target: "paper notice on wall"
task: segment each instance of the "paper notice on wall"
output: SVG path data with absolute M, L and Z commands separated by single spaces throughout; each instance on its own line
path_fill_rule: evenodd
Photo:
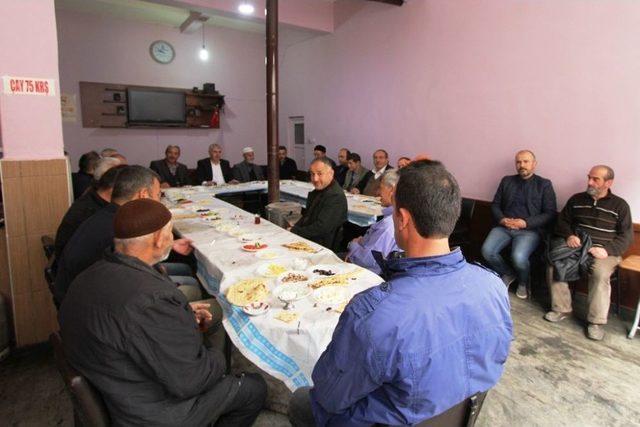
M 61 93 L 61 106 L 62 120 L 65 122 L 76 122 L 77 118 L 76 101 L 76 94 L 69 94 Z
M 3 93 L 9 95 L 26 95 L 49 96 L 56 96 L 56 90 L 55 79 L 30 78 L 26 77 L 4 76 L 2 77 L 3 83 Z

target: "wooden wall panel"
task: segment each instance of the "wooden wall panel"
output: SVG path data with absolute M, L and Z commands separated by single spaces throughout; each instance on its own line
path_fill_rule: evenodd
M 15 340 L 18 347 L 33 344 L 47 340 L 50 332 L 57 328 L 56 315 L 51 295 L 44 280 L 43 271 L 46 261 L 40 241 L 42 235 L 54 236 L 59 222 L 70 204 L 69 179 L 66 159 L 38 161 L 0 161 L 0 171 L 2 175 L 3 198 L 7 225 L 5 229 L 8 253 L 9 289 L 12 306 Z

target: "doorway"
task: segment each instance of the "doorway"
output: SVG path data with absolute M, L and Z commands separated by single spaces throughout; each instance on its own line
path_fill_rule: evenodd
M 289 147 L 293 146 L 293 157 L 297 164 L 299 169 L 303 170 L 307 169 L 305 151 L 305 141 L 304 118 L 303 116 L 293 116 L 289 118 Z

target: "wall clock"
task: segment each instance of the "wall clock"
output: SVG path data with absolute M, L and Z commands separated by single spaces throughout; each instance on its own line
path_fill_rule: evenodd
M 149 49 L 151 57 L 157 62 L 161 64 L 168 64 L 172 62 L 175 57 L 175 51 L 172 45 L 166 41 L 160 40 L 152 42 Z

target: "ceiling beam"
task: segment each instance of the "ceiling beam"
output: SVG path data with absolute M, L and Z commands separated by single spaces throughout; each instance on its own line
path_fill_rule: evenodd
M 394 5 L 401 6 L 404 4 L 405 0 L 370 0 L 368 1 L 373 1 L 390 4 Z

